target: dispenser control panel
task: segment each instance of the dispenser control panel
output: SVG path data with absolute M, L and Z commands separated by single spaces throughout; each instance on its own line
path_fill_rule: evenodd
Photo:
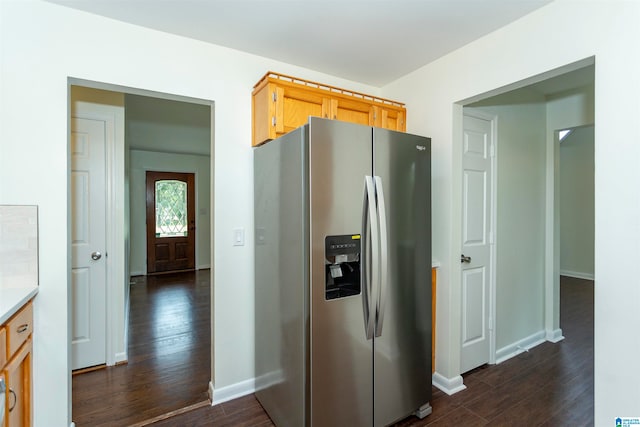
M 336 299 L 359 294 L 361 290 L 360 277 L 360 251 L 361 246 L 360 242 L 361 238 L 360 234 L 352 234 L 348 235 L 325 236 L 325 296 L 326 300 Z

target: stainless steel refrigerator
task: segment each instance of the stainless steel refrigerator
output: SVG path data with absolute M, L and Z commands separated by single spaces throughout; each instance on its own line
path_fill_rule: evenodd
M 254 150 L 255 268 L 255 352 L 256 396 L 277 426 L 385 426 L 415 413 L 421 417 L 431 413 L 431 291 L 430 138 L 320 118 L 310 118 L 309 123 Z

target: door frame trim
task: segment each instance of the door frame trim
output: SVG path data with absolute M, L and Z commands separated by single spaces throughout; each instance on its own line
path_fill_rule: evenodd
M 70 144 L 71 86 L 79 86 L 87 88 L 98 89 L 121 93 L 125 95 L 138 95 L 203 105 L 210 107 L 210 185 L 211 197 L 209 206 L 210 214 L 210 267 L 205 267 L 214 270 L 215 250 L 215 209 L 216 205 L 215 196 L 215 101 L 211 100 L 150 90 L 80 78 L 71 76 L 67 76 L 66 88 L 67 92 L 67 173 L 70 174 Z M 120 272 L 113 268 L 114 278 L 120 273 L 124 278 L 123 286 L 117 287 L 121 289 L 123 293 L 122 308 L 124 313 L 115 313 L 121 315 L 122 327 L 122 336 L 120 330 L 112 331 L 113 340 L 111 345 L 115 345 L 120 341 L 125 343 L 124 361 L 127 361 L 126 344 L 128 340 L 128 285 L 129 281 L 128 246 L 116 246 L 113 255 L 119 254 L 123 260 Z M 211 331 L 209 398 L 213 401 L 213 385 L 215 381 L 215 271 L 212 271 L 210 281 L 211 290 L 210 305 L 211 320 L 210 325 Z M 124 126 L 123 126 L 122 140 L 117 143 L 117 152 L 122 153 L 122 157 L 114 157 L 113 171 L 121 171 L 119 176 L 124 182 L 125 166 L 125 153 Z M 113 221 L 119 221 L 124 234 L 125 218 L 128 214 L 124 200 L 118 211 L 120 216 L 114 216 Z M 67 267 L 67 306 L 71 307 L 71 280 L 69 263 Z M 71 244 L 70 227 L 68 227 L 67 242 L 67 252 L 71 252 Z M 71 311 L 67 309 L 67 325 L 71 325 Z M 70 197 L 67 197 L 67 212 L 71 212 Z M 71 343 L 68 339 L 67 346 L 67 354 L 71 355 Z M 69 176 L 67 182 L 67 193 L 71 192 Z M 112 300 L 113 307 L 107 306 L 107 310 L 117 308 Z M 68 411 L 70 415 L 72 403 L 70 398 Z M 121 242 L 128 243 L 123 233 Z M 67 392 L 72 393 L 70 381 Z M 114 319 L 107 317 L 108 324 Z M 112 212 L 107 211 L 107 215 L 113 215 Z M 68 222 L 72 219 L 67 215 Z M 126 196 L 122 190 L 122 197 Z M 118 188 L 114 185 L 111 189 Z
M 491 130 L 491 144 L 493 152 L 491 156 L 491 161 L 492 175 L 490 187 L 490 205 L 491 213 L 489 218 L 493 243 L 490 243 L 490 257 L 489 266 L 491 270 L 489 280 L 489 299 L 488 303 L 489 317 L 489 357 L 488 364 L 496 364 L 496 331 L 497 293 L 496 289 L 497 277 L 497 201 L 498 193 L 497 189 L 498 165 L 498 140 L 497 136 L 498 122 L 498 116 L 484 113 L 480 111 L 472 110 L 465 106 L 463 108 L 463 124 L 465 116 L 471 117 L 490 122 Z M 460 149 L 460 165 L 462 166 L 463 149 Z M 460 340 L 460 352 L 462 352 L 462 343 Z M 462 270 L 460 270 L 460 284 L 462 279 L 461 278 Z M 462 186 L 459 194 L 462 195 Z M 460 173 L 464 170 L 461 166 Z M 457 243 L 461 246 L 461 241 Z

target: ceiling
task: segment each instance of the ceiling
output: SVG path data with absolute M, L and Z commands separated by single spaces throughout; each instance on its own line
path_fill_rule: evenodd
M 161 152 L 210 156 L 211 136 L 211 106 L 145 96 L 125 94 L 125 137 L 130 150 L 141 150 L 153 152 Z
M 243 51 L 314 70 L 345 79 L 380 87 L 545 5 L 552 0 L 264 0 L 47 0 L 52 2 L 122 21 Z

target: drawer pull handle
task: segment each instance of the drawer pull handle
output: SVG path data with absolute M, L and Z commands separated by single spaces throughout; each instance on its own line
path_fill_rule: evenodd
M 17 396 L 14 390 L 12 389 L 9 390 L 9 391 L 12 396 L 13 396 L 14 400 L 13 404 L 9 406 L 9 412 L 12 412 L 15 407 L 17 403 Z
M 17 331 L 18 333 L 22 333 L 28 330 L 29 328 L 29 324 L 23 324 L 19 326 L 18 325 Z

